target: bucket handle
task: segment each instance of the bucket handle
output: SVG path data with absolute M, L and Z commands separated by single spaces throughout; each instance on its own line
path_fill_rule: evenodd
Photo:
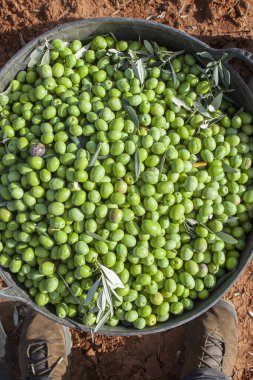
M 218 53 L 218 51 L 222 53 L 228 53 L 230 58 L 237 58 L 243 61 L 248 64 L 253 68 L 253 53 L 239 48 L 228 48 L 226 49 L 215 49 Z
M 8 286 L 0 290 L 0 298 L 1 298 L 16 302 L 22 302 L 28 305 L 32 304 L 30 300 L 23 291 L 22 293 L 18 290 L 17 290 L 12 286 Z

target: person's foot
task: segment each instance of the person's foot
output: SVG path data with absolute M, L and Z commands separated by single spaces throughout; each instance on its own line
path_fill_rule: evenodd
M 24 322 L 19 345 L 19 362 L 22 378 L 25 379 L 31 376 L 47 376 L 56 380 L 60 380 L 67 375 L 68 360 L 68 356 L 70 353 L 72 344 L 69 329 L 48 319 L 40 314 L 29 314 Z
M 234 367 L 237 353 L 238 333 L 238 324 L 236 311 L 233 305 L 227 301 L 221 300 L 212 308 L 199 317 L 190 322 L 187 326 L 185 341 L 185 362 L 182 370 L 181 377 L 183 377 L 188 374 L 193 370 L 197 368 L 210 368 L 218 370 L 227 376 L 231 376 Z
M 4 329 L 2 324 L 0 320 L 0 368 L 1 370 L 0 375 L 0 379 L 9 380 L 12 378 L 11 373 L 11 362 L 12 364 L 11 357 L 10 348 L 7 336 Z

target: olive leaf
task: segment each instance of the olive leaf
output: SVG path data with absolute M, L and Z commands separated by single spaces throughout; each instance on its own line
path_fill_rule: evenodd
M 121 300 L 120 296 L 116 293 L 111 283 L 110 289 L 114 296 L 120 301 L 121 301 Z M 110 283 L 109 280 L 108 283 Z
M 211 105 L 215 108 L 213 109 L 218 110 L 221 104 L 223 96 L 223 92 L 222 91 L 216 96 L 215 96 L 211 103 Z
M 201 129 L 205 129 L 209 127 L 209 123 L 206 121 L 205 121 L 198 127 Z
M 78 59 L 80 59 L 87 50 L 88 52 L 89 47 L 90 47 L 92 42 L 90 42 L 90 43 L 84 46 L 78 51 L 75 53 L 75 57 Z
M 224 225 L 226 223 L 232 223 L 237 221 L 238 219 L 238 217 L 234 216 L 230 216 L 232 217 L 228 217 L 228 218 L 224 223 L 223 221 Z
M 46 44 L 45 42 L 44 44 L 43 44 L 39 46 L 32 52 L 30 56 L 30 60 L 27 65 L 29 67 L 33 67 L 38 64 L 41 60 L 43 56 L 45 50 Z
M 157 43 L 153 41 L 152 40 L 152 45 L 155 53 L 156 55 L 159 51 L 159 47 Z
M 99 312 L 99 310 L 97 306 L 95 306 L 88 311 L 91 313 L 95 313 Z
M 215 235 L 225 242 L 225 243 L 230 244 L 237 244 L 238 242 L 238 240 L 237 240 L 232 236 L 222 231 L 220 232 L 215 232 Z
M 234 173 L 238 172 L 238 170 L 233 168 L 224 162 L 222 164 L 224 172 L 230 173 Z
M 231 77 L 229 70 L 223 65 L 222 64 L 222 68 L 224 80 L 224 84 L 228 86 L 230 85 Z
M 87 306 L 88 306 L 88 305 L 91 301 L 99 286 L 101 281 L 101 278 L 97 279 L 99 280 L 96 280 L 89 290 L 87 294 L 87 295 L 84 305 Z
M 96 162 L 100 152 L 101 148 L 101 143 L 99 143 L 96 150 L 89 163 L 88 168 L 90 168 L 94 166 Z
M 217 64 L 214 68 L 213 73 L 213 81 L 216 87 L 218 86 L 219 82 L 219 70 Z
M 194 101 L 194 105 L 197 111 L 201 114 L 206 117 L 211 118 L 211 115 L 210 114 L 200 102 L 196 101 Z
M 115 41 L 116 42 L 117 42 L 117 38 L 115 37 L 114 33 L 110 32 L 109 35 L 113 36 L 112 37 Z
M 112 317 L 114 313 L 113 307 L 112 300 L 108 286 L 108 284 L 104 275 L 102 275 L 103 291 L 104 292 L 107 303 L 109 306 L 111 314 Z
M 206 51 L 202 51 L 204 52 L 198 52 L 195 54 L 205 59 L 212 60 L 214 60 L 214 57 L 208 52 Z
M 171 71 L 173 79 L 173 83 L 176 84 L 177 80 L 177 78 L 176 73 L 172 64 L 170 60 L 168 62 L 170 66 Z
M 203 223 L 199 223 L 200 225 L 204 227 L 210 232 L 216 235 L 219 239 L 224 241 L 226 243 L 231 244 L 235 244 L 239 242 L 235 239 L 235 238 L 228 234 L 222 231 L 218 232 L 213 231 Z
M 215 232 L 210 229 L 206 224 L 199 222 L 193 219 L 186 219 L 186 222 L 193 226 L 197 224 L 198 224 L 205 228 L 210 232 L 216 235 L 219 239 L 224 241 L 225 243 L 232 244 L 237 244 L 238 242 L 234 237 L 222 231 L 220 232 Z
M 153 43 L 155 48 L 155 52 L 157 56 L 158 56 L 163 63 L 167 63 L 174 58 L 179 55 L 183 54 L 184 52 L 184 50 L 176 51 L 160 50 L 157 44 L 155 43 Z
M 135 174 L 135 180 L 138 181 L 141 171 L 141 162 L 140 158 L 139 149 L 140 148 L 136 147 L 135 154 L 134 166 Z
M 112 54 L 116 54 L 120 53 L 117 49 L 111 48 L 107 50 L 107 52 Z
M 195 237 L 195 230 L 194 225 L 199 223 L 193 219 L 186 219 L 184 225 L 185 228 L 188 234 L 193 238 Z
M 58 274 L 59 276 L 62 280 L 67 289 L 72 296 L 74 298 L 76 302 L 82 306 L 84 305 L 80 302 L 80 301 L 76 296 L 72 290 L 69 286 L 65 279 L 64 278 L 59 272 Z
M 205 129 L 209 127 L 211 125 L 218 121 L 222 118 L 223 118 L 224 115 L 223 114 L 219 116 L 214 118 L 210 118 L 209 120 L 204 120 L 204 122 L 198 127 L 201 129 Z
M 69 136 L 72 141 L 76 144 L 78 148 L 81 148 L 82 146 L 81 141 L 78 139 L 79 138 L 70 134 Z
M 132 106 L 130 106 L 128 102 L 124 99 L 122 99 L 122 103 L 124 108 L 128 115 L 130 120 L 132 121 L 137 129 L 139 129 L 139 119 L 136 112 Z
M 44 154 L 43 159 L 54 157 L 56 157 L 56 155 L 54 153 L 50 153 L 45 155 Z
M 46 231 L 43 231 L 45 230 L 37 226 L 37 224 L 34 224 L 34 226 L 36 229 L 39 235 L 43 235 L 49 238 L 50 239 L 51 239 L 49 235 L 48 235 Z
M 86 234 L 93 238 L 94 240 L 101 241 L 108 243 L 110 242 L 99 235 L 95 233 L 88 231 L 86 231 Z
M 49 64 L 50 62 L 50 52 L 48 48 L 43 55 L 41 60 L 40 65 Z
M 60 243 L 55 240 L 51 237 L 50 237 L 48 233 L 42 229 L 37 227 L 37 225 L 34 225 L 36 229 L 37 230 L 39 235 L 42 235 L 46 237 L 55 243 L 55 244 L 60 245 L 61 245 Z
M 131 60 L 137 60 L 138 58 L 136 51 L 134 51 L 130 49 L 129 48 L 128 52 L 127 52 Z
M 186 220 L 190 225 L 194 225 L 198 224 L 198 221 L 194 219 L 188 218 Z
M 120 288 L 124 288 L 124 286 L 117 274 L 115 273 L 98 262 L 97 261 L 97 266 L 101 273 L 101 277 L 99 281 L 102 279 L 102 283 L 103 287 L 101 289 L 97 300 L 97 304 L 98 312 L 96 322 L 97 324 L 95 328 L 94 332 L 97 332 L 106 322 L 110 317 L 114 315 L 114 312 L 112 300 L 112 293 L 116 298 L 120 299 L 114 289 Z M 98 285 L 94 285 L 93 285 L 97 290 Z M 95 293 L 93 289 L 92 293 Z
M 0 114 L 1 120 L 3 119 L 7 119 L 7 115 L 5 115 L 5 114 L 1 112 Z
M 172 101 L 175 105 L 180 106 L 186 109 L 186 110 L 191 111 L 191 108 L 182 100 L 173 96 L 172 99 Z
M 144 40 L 143 43 L 145 47 L 149 54 L 151 54 L 153 56 L 155 53 L 154 49 L 152 45 L 148 40 Z
M 105 310 L 106 306 L 106 302 L 104 302 L 104 298 L 102 289 L 101 289 L 97 299 L 97 305 L 98 309 L 102 312 Z M 98 314 L 97 319 L 98 320 L 100 319 Z
M 163 169 L 167 154 L 167 148 L 166 150 L 163 154 L 161 158 L 159 166 L 159 171 L 161 175 L 163 170 Z
M 94 333 L 98 331 L 100 328 L 101 330 L 102 325 L 103 327 L 104 325 L 109 318 L 110 316 L 110 310 L 108 310 L 100 320 L 97 324 L 94 330 Z
M 49 40 L 46 39 L 48 38 L 45 38 L 45 47 L 48 49 L 53 49 L 54 47 L 52 44 L 51 45 Z
M 215 87 L 220 87 L 219 83 L 220 79 L 226 88 L 230 85 L 230 73 L 229 71 L 224 64 L 224 62 L 227 62 L 231 57 L 226 53 L 223 54 L 221 58 L 216 61 L 215 60 L 215 59 L 210 53 L 206 52 L 201 52 L 196 54 L 201 58 L 207 59 L 211 62 L 208 62 L 205 68 L 200 69 L 202 72 L 201 78 L 204 78 L 208 80 L 212 80 L 214 88 Z
M 166 74 L 171 74 L 171 71 L 170 70 L 162 69 L 161 70 L 162 72 Z
M 98 264 L 99 268 L 101 269 L 104 274 L 111 283 L 112 284 L 114 289 L 119 288 L 124 288 L 124 286 L 120 279 L 117 275 L 116 273 L 99 263 Z
M 105 293 L 103 289 L 101 289 L 100 294 L 101 295 L 100 302 L 98 302 L 98 303 L 99 306 L 97 307 L 101 308 L 102 311 L 105 311 L 107 306 L 107 302 Z M 98 319 L 99 321 L 99 318 Z
M 172 51 L 164 50 L 160 51 L 158 45 L 154 42 L 152 42 L 155 55 L 158 60 L 158 62 L 154 63 L 154 66 L 158 66 L 161 70 L 162 69 L 168 70 L 168 65 L 170 69 L 169 71 L 172 75 L 173 80 L 174 84 L 175 84 L 177 80 L 177 76 L 171 61 L 172 61 L 172 59 L 181 54 L 185 51 L 183 50 L 174 52 Z
M 137 61 L 131 63 L 131 65 L 135 75 L 139 80 L 141 85 L 143 85 L 144 84 L 145 76 L 146 71 L 144 66 L 143 61 L 142 59 L 138 59 Z
M 129 62 L 127 58 L 121 58 L 118 63 L 115 64 L 114 67 L 116 70 L 119 69 L 124 69 L 128 67 L 128 64 Z
M 12 84 L 12 82 L 7 88 L 6 90 L 1 93 L 0 92 L 0 96 L 3 95 L 7 95 L 11 92 Z
M 3 135 L 3 140 L 0 141 L 0 143 L 6 144 L 5 143 L 10 140 L 10 138 L 7 138 L 6 134 Z
M 97 309 L 99 309 L 98 312 L 96 319 L 96 323 L 98 323 L 101 319 L 103 317 L 104 311 L 103 312 L 101 302 L 102 296 L 102 292 L 101 295 L 100 293 L 101 297 L 98 297 L 97 305 L 98 304 L 100 303 L 100 308 Z

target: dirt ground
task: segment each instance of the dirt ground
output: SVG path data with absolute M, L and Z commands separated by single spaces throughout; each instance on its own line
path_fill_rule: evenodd
M 132 17 L 146 19 L 166 24 L 180 29 L 200 39 L 217 48 L 232 47 L 239 47 L 253 52 L 253 0 L 118 0 L 0 0 L 0 68 L 25 43 L 48 29 L 65 22 L 82 18 L 107 17 Z M 94 345 L 90 337 L 82 333 L 72 332 L 74 345 L 71 364 L 72 380 L 98 380 L 129 380 L 153 380 L 178 379 L 182 362 L 182 351 L 184 335 L 184 326 L 166 333 L 141 337 L 106 337 L 96 336 Z M 251 264 L 237 283 L 229 292 L 226 297 L 234 303 L 238 312 L 240 333 L 239 340 L 239 352 L 232 380 L 246 380 L 253 379 L 253 292 L 252 276 L 253 272 L 253 264 Z M 3 321 L 11 340 L 14 362 L 18 359 L 16 349 L 21 326 L 15 329 L 12 323 L 13 304 L 9 302 L 0 302 L 0 317 Z M 253 68 L 235 63 L 240 73 L 248 83 L 253 73 Z M 16 366 L 13 370 L 15 380 L 20 378 L 19 370 Z

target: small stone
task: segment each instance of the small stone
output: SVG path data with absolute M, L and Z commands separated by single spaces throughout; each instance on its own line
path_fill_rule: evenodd
M 42 157 L 45 153 L 45 146 L 43 144 L 39 143 L 38 144 L 34 144 L 31 148 L 30 150 L 30 154 L 33 156 L 38 156 Z

